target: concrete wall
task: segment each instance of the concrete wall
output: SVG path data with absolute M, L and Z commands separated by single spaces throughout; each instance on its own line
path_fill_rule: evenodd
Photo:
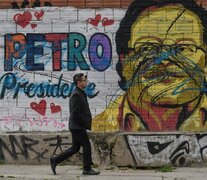
M 16 9 L 11 9 L 11 1 L 4 1 L 0 7 L 0 39 L 0 133 L 25 133 L 21 135 L 1 136 L 1 160 L 9 163 L 16 162 L 25 163 L 28 158 L 27 151 L 32 151 L 32 159 L 37 156 L 36 161 L 44 154 L 48 154 L 41 162 L 45 163 L 52 152 L 49 144 L 45 144 L 44 139 L 48 139 L 45 132 L 63 133 L 68 130 L 69 106 L 68 101 L 74 86 L 71 79 L 75 73 L 82 72 L 88 75 L 89 83 L 86 90 L 93 117 L 92 132 L 104 137 L 109 135 L 106 133 L 127 132 L 133 133 L 137 135 L 125 135 L 115 140 L 120 142 L 111 149 L 103 151 L 94 145 L 94 149 L 98 148 L 97 153 L 98 163 L 102 155 L 98 153 L 113 153 L 114 157 L 108 156 L 108 162 L 119 165 L 148 166 L 156 166 L 169 164 L 176 165 L 185 165 L 194 162 L 205 162 L 205 134 L 207 128 L 206 69 L 206 35 L 204 30 L 207 28 L 205 14 L 206 1 L 199 1 L 195 3 L 188 1 L 184 6 L 168 4 L 160 8 L 155 8 L 155 4 L 138 1 L 129 7 L 130 1 L 74 1 L 76 4 L 69 4 L 73 1 L 50 1 L 51 5 L 46 7 L 41 0 L 40 7 L 32 8 L 35 1 L 30 1 L 26 8 L 21 8 L 22 4 L 18 0 Z M 121 155 L 129 154 L 131 158 L 122 161 Z M 22 158 L 16 160 L 18 153 L 14 147 L 19 148 Z M 29 146 L 38 146 L 41 150 L 36 151 Z M 144 136 L 137 133 L 147 132 Z M 143 150 L 144 154 L 140 154 L 139 149 Z M 166 151 L 170 151 L 169 155 L 165 156 Z M 192 133 L 187 136 L 184 132 Z M 27 142 L 32 142 L 28 147 Z M 164 135 L 158 135 L 161 131 Z
M 59 154 L 60 153 L 66 149 L 71 146 L 72 139 L 71 138 L 70 134 L 66 133 L 62 133 L 58 134 L 59 133 L 47 134 L 34 134 L 28 133 L 24 134 L 18 133 L 19 134 L 14 134 L 10 133 L 12 134 L 1 134 L 0 141 L 0 150 L 1 164 L 7 163 L 10 164 L 48 164 L 49 162 L 49 158 L 55 154 Z M 63 162 L 65 163 L 81 165 L 82 163 L 82 151 L 79 151 L 81 152 L 77 154 L 68 160 L 68 162 Z M 99 152 L 94 148 L 94 145 L 92 141 L 91 141 L 93 152 L 93 158 L 96 162 L 100 164 L 100 162 L 99 158 L 95 152 Z
M 207 133 L 196 133 L 198 134 L 188 133 L 184 134 L 178 133 L 160 133 L 156 134 L 136 133 L 130 134 L 125 133 L 121 134 L 90 134 L 90 139 L 92 147 L 93 162 L 103 167 L 118 166 L 148 167 L 173 166 L 178 166 L 205 165 L 207 158 Z M 49 159 L 54 153 L 58 154 L 71 146 L 71 136 L 67 133 L 52 133 L 36 134 L 32 133 L 20 134 L 14 134 L 1 134 L 0 139 L 0 151 L 1 163 L 20 164 L 49 164 Z M 64 164 L 73 164 L 82 165 L 82 150 L 80 152 L 67 160 Z
M 114 147 L 112 150 L 112 157 L 111 159 L 113 164 L 120 166 L 124 166 L 128 165 L 140 167 L 156 167 L 169 165 L 170 166 L 181 166 L 202 165 L 206 165 L 206 133 L 195 133 L 197 134 L 189 133 L 182 134 L 180 133 L 168 133 L 146 134 L 126 134 L 117 136 L 116 142 Z

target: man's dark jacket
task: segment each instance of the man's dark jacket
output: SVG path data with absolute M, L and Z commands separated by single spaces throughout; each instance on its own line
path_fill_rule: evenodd
M 87 129 L 91 130 L 92 116 L 90 111 L 86 93 L 78 87 L 76 86 L 71 95 L 69 102 L 70 113 L 69 124 L 69 129 L 81 130 L 85 130 Z

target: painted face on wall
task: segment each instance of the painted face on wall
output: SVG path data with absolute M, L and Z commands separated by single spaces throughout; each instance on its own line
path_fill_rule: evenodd
M 203 33 L 201 21 L 196 14 L 186 9 L 182 5 L 176 4 L 178 5 L 170 5 L 154 9 L 149 9 L 143 12 L 132 25 L 131 30 L 131 37 L 127 47 L 131 50 L 127 56 L 125 56 L 123 68 L 123 74 L 127 81 L 128 91 L 127 96 L 134 104 L 139 103 L 139 101 L 144 101 L 152 103 L 154 105 L 180 106 L 189 102 L 191 102 L 198 98 L 202 91 L 205 74 L 206 54 L 205 56 L 206 47 L 203 41 Z

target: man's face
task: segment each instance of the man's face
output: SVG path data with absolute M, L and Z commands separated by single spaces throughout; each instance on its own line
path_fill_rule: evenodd
M 78 86 L 82 88 L 83 89 L 87 87 L 87 85 L 88 81 L 86 76 L 82 76 L 80 81 L 78 81 Z
M 179 5 L 170 5 L 143 12 L 132 25 L 131 32 L 131 37 L 127 46 L 133 50 L 125 57 L 123 67 L 123 75 L 125 76 L 128 83 L 128 98 L 135 104 L 142 100 L 152 103 L 155 105 L 182 105 L 192 101 L 200 95 L 205 76 L 205 50 L 206 48 L 203 42 L 202 26 L 200 20 L 197 15 Z

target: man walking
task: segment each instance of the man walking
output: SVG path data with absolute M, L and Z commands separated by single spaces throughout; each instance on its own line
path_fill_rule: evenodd
M 92 162 L 91 151 L 91 147 L 87 132 L 86 129 L 91 130 L 91 126 L 92 118 L 88 103 L 86 94 L 83 89 L 87 86 L 87 76 L 86 76 L 82 73 L 74 74 L 73 81 L 76 86 L 76 87 L 72 93 L 69 102 L 70 113 L 69 124 L 69 128 L 72 135 L 72 147 L 71 147 L 59 155 L 55 157 L 51 157 L 50 160 L 51 168 L 54 174 L 56 174 L 56 166 L 60 163 L 79 151 L 81 146 L 82 146 L 83 150 L 83 170 L 82 174 L 85 175 L 97 175 L 101 172 L 97 172 L 91 169 Z

